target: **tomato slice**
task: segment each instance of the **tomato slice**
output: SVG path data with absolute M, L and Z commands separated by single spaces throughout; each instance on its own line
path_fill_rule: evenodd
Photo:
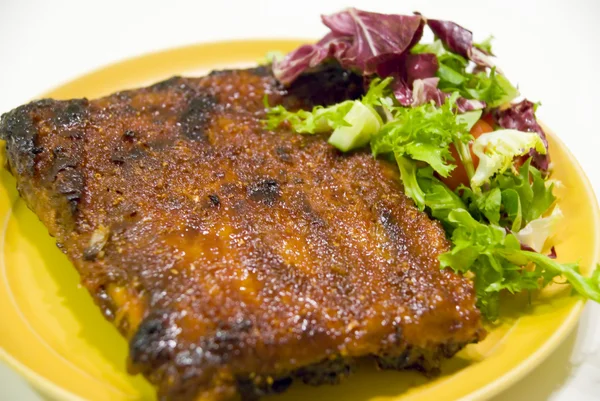
M 450 145 L 450 151 L 457 164 L 456 168 L 452 172 L 447 178 L 440 177 L 441 181 L 445 183 L 450 189 L 454 190 L 461 184 L 468 186 L 469 182 L 468 176 L 464 165 L 460 162 L 460 158 L 454 145 Z M 494 130 L 492 125 L 485 120 L 486 116 L 476 122 L 473 126 L 470 131 L 474 138 L 478 138 L 482 134 L 490 132 Z M 471 152 L 471 156 L 473 160 L 474 167 L 477 168 L 479 160 L 477 156 Z
M 482 115 L 481 120 L 482 120 L 488 124 L 489 126 L 493 127 L 495 123 L 493 115 L 491 113 L 487 113 Z

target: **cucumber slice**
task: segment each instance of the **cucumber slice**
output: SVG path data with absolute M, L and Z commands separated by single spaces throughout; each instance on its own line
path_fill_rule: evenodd
M 351 125 L 336 128 L 330 137 L 328 142 L 338 149 L 345 152 L 366 145 L 370 140 L 372 136 L 380 130 L 382 123 L 381 119 L 377 112 L 371 107 L 365 105 L 357 100 L 344 118 L 344 120 Z

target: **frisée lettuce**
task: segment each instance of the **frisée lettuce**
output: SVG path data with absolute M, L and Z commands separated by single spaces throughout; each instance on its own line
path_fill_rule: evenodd
M 471 180 L 471 187 L 475 189 L 480 187 L 494 175 L 499 172 L 503 172 L 511 167 L 515 157 L 529 153 L 529 149 L 534 149 L 540 153 L 545 154 L 546 150 L 540 137 L 535 133 L 504 129 L 484 134 L 480 136 L 472 143 L 472 152 L 479 157 L 479 164 Z

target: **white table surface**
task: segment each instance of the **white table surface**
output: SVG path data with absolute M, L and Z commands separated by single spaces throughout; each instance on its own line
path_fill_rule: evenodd
M 511 0 L 495 1 L 463 1 L 453 0 L 425 1 L 296 1 L 183 1 L 121 0 L 87 1 L 0 0 L 0 112 L 7 111 L 74 77 L 112 62 L 148 52 L 193 43 L 236 38 L 295 37 L 318 37 L 324 32 L 318 16 L 350 6 L 384 12 L 408 13 L 418 10 L 427 16 L 453 20 L 474 31 L 478 41 L 493 33 L 496 39 L 494 46 L 503 70 L 529 99 L 543 101 L 537 116 L 555 130 L 579 160 L 594 186 L 596 193 L 600 193 L 600 129 L 597 121 L 600 111 L 600 0 L 542 1 Z M 541 365 L 525 378 L 493 400 L 528 401 L 551 400 L 556 401 L 600 399 L 600 305 L 588 303 L 577 330 Z M 14 372 L 0 364 L 0 400 L 30 401 L 39 399 Z

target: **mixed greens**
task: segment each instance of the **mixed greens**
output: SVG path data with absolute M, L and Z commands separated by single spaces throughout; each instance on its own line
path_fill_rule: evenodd
M 314 72 L 328 63 L 338 63 L 343 67 L 363 75 L 368 88 L 362 98 L 307 110 L 289 111 L 282 106 L 270 107 L 266 99 L 268 129 L 273 129 L 285 122 L 300 134 L 330 133 L 329 143 L 344 152 L 369 146 L 373 155 L 396 161 L 405 192 L 417 206 L 442 223 L 453 245 L 451 251 L 439 256 L 441 268 L 449 268 L 473 278 L 479 307 L 486 318 L 493 321 L 498 318 L 500 294 L 504 290 L 514 293 L 542 288 L 559 276 L 564 277 L 579 294 L 600 302 L 600 268 L 589 278 L 581 275 L 577 264 L 556 263 L 552 239 L 562 215 L 553 192 L 555 182 L 550 179 L 550 159 L 545 135 L 535 118 L 536 105 L 526 100 L 517 101 L 519 92 L 494 64 L 490 40 L 474 44 L 471 32 L 452 22 L 428 19 L 419 14 L 410 16 L 378 14 L 352 9 L 321 17 L 331 31 L 316 44 L 302 46 L 286 56 L 272 59 L 273 73 L 284 84 L 289 85 L 301 74 Z M 426 25 L 435 35 L 434 43 L 419 43 Z

